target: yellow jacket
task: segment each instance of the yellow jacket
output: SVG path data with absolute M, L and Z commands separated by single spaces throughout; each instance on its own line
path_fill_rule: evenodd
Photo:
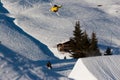
M 50 10 L 50 11 L 55 12 L 57 12 L 59 9 L 60 8 L 63 6 L 53 6 Z

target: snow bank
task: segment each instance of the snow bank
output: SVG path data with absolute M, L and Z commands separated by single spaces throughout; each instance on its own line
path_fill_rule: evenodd
M 71 72 L 69 76 L 69 77 L 74 79 L 77 80 L 120 80 L 120 75 L 119 77 L 120 73 L 120 63 L 119 65 L 120 61 L 120 56 L 116 55 L 117 56 L 109 56 L 95 57 L 89 58 L 79 59 L 76 64 L 72 71 Z
M 69 78 L 72 78 L 76 80 L 97 80 L 95 76 L 88 70 L 84 64 L 81 59 L 79 59 L 73 69 L 69 76 Z

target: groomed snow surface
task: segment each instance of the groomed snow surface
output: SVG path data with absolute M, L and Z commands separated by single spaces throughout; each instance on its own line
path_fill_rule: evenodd
M 88 80 L 92 79 L 93 80 L 120 80 L 119 76 L 120 74 L 119 66 L 120 60 L 119 56 L 120 52 L 120 0 L 106 0 L 102 1 L 98 0 L 75 0 L 77 1 L 71 0 L 0 0 L 0 42 L 1 40 L 0 47 L 0 80 L 71 80 L 68 77 L 69 73 L 71 78 L 78 80 L 84 80 L 88 77 L 83 76 L 89 76 Z M 62 53 L 57 50 L 56 45 L 59 43 L 67 41 L 72 36 L 76 20 L 80 20 L 81 28 L 87 32 L 89 37 L 93 31 L 96 32 L 97 37 L 99 46 L 103 53 L 109 45 L 110 46 L 114 55 L 114 56 L 89 58 L 79 59 L 75 66 L 76 60 L 70 58 L 70 54 L 62 52 Z M 53 4 L 58 4 L 64 6 L 57 12 L 61 15 L 59 16 L 55 14 L 49 11 L 50 7 L 51 7 L 50 2 Z M 46 64 L 49 61 L 51 61 L 53 69 L 51 70 L 47 69 Z M 80 76 L 75 70 L 78 68 L 80 72 Z M 68 60 L 63 60 L 64 57 L 68 58 Z
M 97 57 L 89 58 L 79 59 L 75 65 L 69 76 L 69 77 L 74 79 L 77 80 L 120 80 L 120 75 L 119 77 L 120 73 L 120 63 L 119 65 L 120 61 L 120 56 L 103 56 L 105 57 L 101 56 L 103 57 Z
M 84 64 L 81 59 L 79 59 L 76 64 L 69 76 L 69 77 L 74 79 L 77 80 L 89 80 L 87 79 L 92 80 L 96 80 L 98 79 L 94 77 L 96 76 L 93 76 L 91 72 L 89 72 L 89 71 Z

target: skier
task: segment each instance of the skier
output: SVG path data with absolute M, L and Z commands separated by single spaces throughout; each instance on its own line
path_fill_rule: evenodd
M 59 8 L 63 7 L 60 5 L 61 6 L 57 5 L 55 5 L 51 7 L 50 11 L 53 12 L 58 12 Z
M 48 69 L 52 69 L 51 62 L 49 60 L 46 65 Z
M 106 54 L 104 55 L 112 55 L 111 48 L 109 47 L 108 46 L 105 52 Z

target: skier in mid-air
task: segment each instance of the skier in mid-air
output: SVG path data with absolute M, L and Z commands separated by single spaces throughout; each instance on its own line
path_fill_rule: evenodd
M 50 9 L 51 12 L 55 12 L 59 17 L 59 12 L 58 14 L 59 9 L 63 6 L 61 5 L 53 5 Z
M 59 8 L 63 7 L 60 5 L 61 6 L 55 5 L 51 7 L 50 11 L 54 12 L 58 12 Z

